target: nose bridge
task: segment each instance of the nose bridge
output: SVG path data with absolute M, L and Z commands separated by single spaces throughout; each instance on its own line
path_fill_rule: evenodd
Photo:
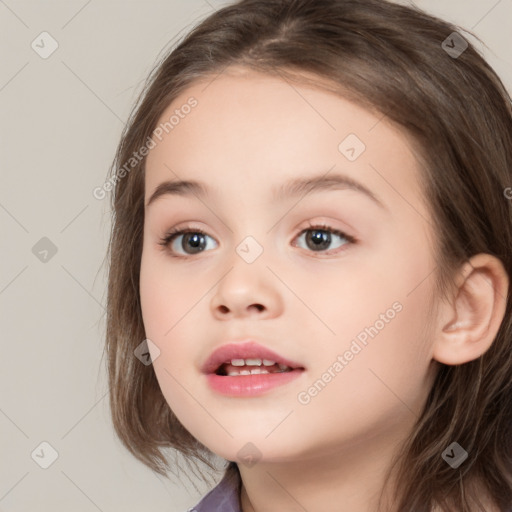
M 259 260 L 261 261 L 261 258 L 265 251 L 264 243 L 267 239 L 265 236 L 265 241 L 260 239 L 264 236 L 261 234 L 257 234 L 256 236 L 252 235 L 246 235 L 241 241 L 235 248 L 235 252 L 240 259 L 244 261 L 248 265 L 252 265 Z M 256 238 L 258 236 L 259 240 Z
M 263 242 L 259 243 L 263 235 L 257 234 L 253 231 L 254 234 L 244 235 L 236 234 L 240 242 L 234 244 L 225 262 L 227 268 L 223 278 L 219 282 L 219 288 L 229 288 L 234 295 L 245 294 L 254 296 L 255 291 L 264 283 L 267 281 L 269 272 L 266 267 L 269 263 L 268 258 L 268 254 Z
M 268 204 L 264 204 L 261 199 L 256 199 L 262 195 L 255 192 L 254 195 L 249 194 L 243 197 L 239 196 L 231 206 L 231 210 L 233 213 L 233 218 L 225 222 L 231 231 L 230 237 L 233 243 L 232 247 L 234 251 L 232 263 L 238 262 L 238 259 L 251 266 L 267 255 L 271 238 L 276 230 L 271 230 L 272 224 L 276 224 Z
M 272 203 L 267 203 L 263 194 L 254 193 L 253 198 L 249 197 L 243 205 L 239 203 L 240 197 L 235 202 L 236 206 L 231 208 L 234 217 L 223 221 L 230 233 L 226 235 L 226 240 L 229 240 L 227 252 L 222 253 L 223 266 L 231 268 L 230 275 L 234 272 L 238 275 L 243 275 L 249 281 L 253 273 L 261 281 L 271 278 L 276 279 L 268 268 L 281 268 L 279 256 L 284 256 L 283 249 L 285 242 L 285 234 L 280 226 L 284 216 L 279 213 L 280 208 L 272 209 Z
M 267 258 L 268 252 L 265 248 L 263 238 L 267 239 L 263 223 L 258 223 L 258 229 L 254 231 L 252 223 L 249 228 L 253 234 L 240 235 L 243 223 L 239 223 L 235 236 L 243 238 L 234 247 L 234 251 L 226 262 L 228 267 L 216 285 L 211 302 L 211 306 L 215 316 L 224 319 L 231 315 L 242 317 L 253 314 L 263 315 L 272 317 L 279 314 L 282 307 L 283 298 L 279 294 L 276 278 L 267 267 L 272 265 Z M 251 223 L 245 223 L 246 227 Z

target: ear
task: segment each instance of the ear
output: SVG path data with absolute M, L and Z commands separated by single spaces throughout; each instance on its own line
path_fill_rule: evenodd
M 506 308 L 509 283 L 509 278 L 500 259 L 488 254 L 481 253 L 474 256 L 462 266 L 456 280 L 457 285 L 453 299 L 448 303 L 443 303 L 439 311 L 440 324 L 436 332 L 433 349 L 433 359 L 448 365 L 458 365 L 477 359 L 489 349 L 495 338 L 503 319 Z

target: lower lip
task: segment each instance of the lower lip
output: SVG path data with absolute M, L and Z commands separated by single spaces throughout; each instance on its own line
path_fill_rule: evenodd
M 232 376 L 222 376 L 215 374 L 208 374 L 207 379 L 209 386 L 215 391 L 221 394 L 228 396 L 242 397 L 247 396 L 258 396 L 274 388 L 285 384 L 297 378 L 302 374 L 303 370 L 296 369 L 288 372 L 248 375 Z

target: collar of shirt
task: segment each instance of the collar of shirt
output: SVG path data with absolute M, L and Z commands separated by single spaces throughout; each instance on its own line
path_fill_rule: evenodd
M 187 512 L 241 512 L 240 496 L 241 484 L 240 474 L 237 467 L 230 465 L 226 471 L 224 476 L 217 486 L 205 495 L 197 505 Z
M 241 512 L 240 495 L 241 485 L 241 481 L 238 468 L 228 467 L 222 480 L 218 483 L 216 487 L 206 494 L 197 505 L 190 510 L 190 512 Z

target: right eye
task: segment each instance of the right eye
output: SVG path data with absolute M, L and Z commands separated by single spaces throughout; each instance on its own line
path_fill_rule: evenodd
M 174 257 L 185 257 L 200 253 L 206 248 L 207 244 L 205 240 L 206 237 L 211 238 L 203 230 L 196 228 L 187 227 L 180 229 L 174 229 L 166 233 L 166 235 L 160 240 L 159 245 L 165 246 Z M 176 247 L 179 247 L 185 252 L 180 254 Z M 186 252 L 190 248 L 192 252 Z

